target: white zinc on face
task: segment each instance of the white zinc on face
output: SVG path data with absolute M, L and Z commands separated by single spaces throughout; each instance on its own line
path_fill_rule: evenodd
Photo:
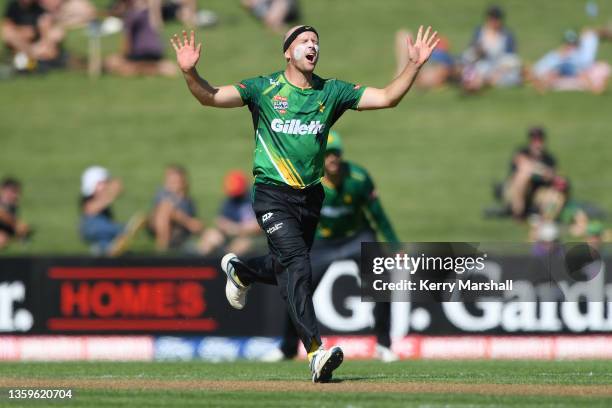
M 303 59 L 306 54 L 307 51 L 309 46 L 306 44 L 299 44 L 293 48 L 293 58 L 297 61 Z M 316 57 L 318 57 L 319 53 L 319 45 L 315 43 L 314 48 L 316 53 Z

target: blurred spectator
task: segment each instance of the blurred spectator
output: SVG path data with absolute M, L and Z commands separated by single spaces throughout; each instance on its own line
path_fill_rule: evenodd
M 96 18 L 97 12 L 93 4 L 87 0 L 39 0 L 40 4 L 46 12 L 50 14 L 54 25 L 59 29 L 65 30 L 84 27 Z
M 415 85 L 422 89 L 430 89 L 442 87 L 453 79 L 455 75 L 455 62 L 454 58 L 450 53 L 450 44 L 447 38 L 443 36 L 439 36 L 440 42 L 432 54 L 427 64 L 422 67 L 420 72 L 417 77 Z M 413 35 L 410 32 L 404 29 L 396 31 L 395 45 L 396 59 L 396 77 L 400 74 L 408 63 L 408 52 L 407 39 Z
M 18 217 L 19 203 L 21 196 L 21 185 L 19 181 L 11 177 L 5 177 L 0 184 L 0 250 L 5 247 L 14 239 L 19 239 L 24 240 L 28 238 L 32 232 L 29 226 L 22 220 Z
M 532 127 L 528 132 L 528 145 L 519 149 L 512 158 L 510 175 L 504 187 L 504 197 L 505 201 L 510 207 L 512 215 L 517 218 L 523 218 L 531 206 L 533 197 L 538 188 L 549 185 L 555 176 L 556 160 L 553 155 L 546 150 L 545 143 L 545 132 L 543 128 L 539 127 Z
M 534 208 L 542 219 L 548 221 L 557 221 L 561 214 L 569 199 L 570 194 L 569 182 L 565 177 L 554 175 L 549 185 L 545 185 L 535 191 L 533 195 L 533 202 Z
M 44 9 L 38 0 L 11 0 L 7 5 L 2 25 L 2 39 L 6 46 L 12 51 L 14 68 L 19 71 L 32 71 L 36 70 L 43 71 L 48 69 L 65 67 L 67 60 L 67 54 L 63 52 L 61 43 L 64 37 L 64 31 L 53 23 L 53 16 Z
M 543 187 L 535 195 L 534 201 L 543 219 L 550 221 L 557 221 L 561 224 L 567 226 L 569 234 L 573 237 L 577 237 L 581 238 L 586 237 L 588 225 L 592 222 L 588 213 L 579 202 L 572 198 L 569 181 L 565 178 L 560 176 L 555 176 L 550 186 Z
M 536 191 L 533 198 L 534 208 L 537 212 L 535 220 L 538 222 L 556 222 L 563 226 L 567 226 L 570 236 L 581 239 L 589 236 L 589 229 L 594 225 L 601 225 L 597 219 L 606 216 L 594 206 L 587 203 L 581 203 L 574 199 L 571 194 L 570 182 L 564 177 L 555 175 L 549 185 L 543 186 Z M 535 237 L 535 230 L 530 234 Z
M 242 172 L 236 170 L 228 173 L 224 180 L 224 189 L 226 197 L 222 205 L 216 220 L 216 228 L 207 229 L 203 235 L 200 249 L 203 254 L 209 254 L 223 246 L 225 247 L 224 252 L 232 252 L 239 256 L 252 249 L 254 242 L 253 238 L 262 233 L 253 211 L 249 185 L 246 175 Z
M 300 17 L 299 3 L 298 0 L 242 0 L 242 5 L 253 14 L 256 18 L 264 23 L 267 27 L 276 32 L 280 33 L 285 32 L 288 24 L 297 22 Z
M 604 227 L 602 223 L 597 221 L 593 221 L 588 224 L 586 231 L 586 241 L 590 248 L 598 251 L 602 249 L 601 248 L 603 241 L 603 236 L 605 232 Z
M 516 52 L 516 47 L 514 35 L 504 24 L 504 12 L 499 6 L 492 6 L 487 9 L 484 24 L 476 29 L 469 47 L 463 54 L 462 58 L 463 62 L 462 83 L 463 89 L 468 92 L 475 92 L 486 86 L 502 87 L 518 85 L 521 81 L 521 62 Z
M 603 242 L 612 242 L 612 230 L 604 227 L 603 223 L 599 221 L 591 221 L 588 225 L 586 231 L 586 241 L 588 245 L 592 248 L 601 252 L 603 248 Z
M 186 170 L 180 165 L 171 165 L 166 168 L 163 187 L 156 193 L 153 204 L 153 209 L 149 218 L 149 230 L 155 238 L 156 244 L 156 249 L 161 251 L 169 249 L 186 249 L 185 245 L 192 235 L 201 233 L 203 229 L 203 223 L 196 216 L 196 208 L 194 202 L 189 194 L 189 185 Z
M 209 10 L 197 10 L 197 0 L 164 0 L 162 4 L 162 17 L 164 22 L 178 20 L 184 25 L 190 27 L 197 27 L 201 28 L 211 26 L 217 23 L 218 18 L 216 14 Z
M 536 239 L 532 248 L 532 255 L 539 257 L 545 257 L 556 254 L 560 254 L 562 251 L 559 238 L 560 235 L 558 226 L 553 222 L 543 222 L 538 225 Z
M 563 37 L 563 44 L 555 50 L 549 52 L 535 64 L 529 76 L 534 87 L 540 91 L 553 90 L 571 90 L 590 91 L 594 93 L 602 93 L 606 88 L 611 69 L 609 63 L 602 61 L 596 61 L 596 57 L 599 40 L 597 32 L 593 30 L 584 30 L 580 37 L 575 31 L 567 30 Z
M 569 196 L 566 200 L 559 216 L 559 222 L 568 226 L 570 235 L 574 237 L 583 237 L 586 235 L 586 231 L 591 218 L 587 211 L 583 207 L 580 203 L 570 197 Z
M 134 215 L 125 226 L 114 221 L 113 213 L 111 207 L 123 190 L 121 180 L 111 177 L 109 171 L 103 167 L 91 166 L 84 171 L 81 180 L 81 187 L 80 210 L 81 214 L 80 227 L 80 234 L 83 240 L 92 245 L 91 249 L 93 253 L 114 256 L 118 256 L 126 250 L 137 232 L 145 225 L 146 219 L 141 215 Z
M 570 261 L 574 260 L 579 262 L 578 264 L 580 273 L 579 278 L 590 281 L 599 277 L 602 287 L 604 283 L 603 281 L 605 274 L 605 263 L 602 259 L 602 253 L 605 249 L 603 246 L 605 229 L 600 222 L 596 221 L 594 222 L 590 222 L 586 231 L 586 241 L 588 249 L 588 253 L 583 253 L 582 257 L 574 256 Z
M 161 36 L 161 32 L 163 25 L 160 0 L 122 0 L 116 4 L 115 12 L 121 15 L 123 20 L 124 36 L 123 52 L 107 57 L 104 64 L 107 71 L 113 74 L 124 76 L 152 75 L 173 76 L 177 74 L 176 64 L 163 58 L 163 48 Z

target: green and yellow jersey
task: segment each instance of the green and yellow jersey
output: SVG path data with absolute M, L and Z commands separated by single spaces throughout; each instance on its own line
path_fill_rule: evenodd
M 347 109 L 356 109 L 365 88 L 335 79 L 323 79 L 313 74 L 313 88 L 302 89 L 289 83 L 282 71 L 268 75 L 244 80 L 235 86 L 252 115 L 255 134 L 254 166 L 253 173 L 256 183 L 279 185 L 288 185 L 294 188 L 301 189 L 319 183 L 323 173 L 323 164 L 328 132 L 332 126 Z
M 323 184 L 325 196 L 317 232 L 317 239 L 332 239 L 349 237 L 367 229 L 378 230 L 387 242 L 397 243 L 399 241 L 384 211 L 376 192 L 375 187 L 367 171 L 363 168 L 351 162 L 343 161 L 341 166 L 342 182 L 339 186 L 335 186 L 323 179 Z

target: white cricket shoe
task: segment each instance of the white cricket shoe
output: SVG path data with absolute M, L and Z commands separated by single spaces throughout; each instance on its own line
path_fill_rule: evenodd
M 238 261 L 237 256 L 233 253 L 228 253 L 221 259 L 221 268 L 227 274 L 227 279 L 225 291 L 227 300 L 232 307 L 239 310 L 243 309 L 246 303 L 246 295 L 251 286 L 244 286 L 236 276 L 235 268 L 230 261 Z
M 343 360 L 343 353 L 340 347 L 335 346 L 328 350 L 321 347 L 315 353 L 310 363 L 310 367 L 312 375 L 312 382 L 315 383 L 319 382 L 323 383 L 331 380 L 333 371 L 340 366 Z
M 264 362 L 274 363 L 275 362 L 280 362 L 286 359 L 287 359 L 283 352 L 278 348 L 274 348 L 268 352 L 263 355 L 259 360 L 259 361 Z
M 379 344 L 378 345 L 377 343 L 375 352 L 376 358 L 386 363 L 398 361 L 399 360 L 399 356 L 389 348 Z

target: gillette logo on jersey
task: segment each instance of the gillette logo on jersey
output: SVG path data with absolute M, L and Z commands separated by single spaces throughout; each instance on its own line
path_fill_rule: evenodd
M 313 134 L 317 134 L 323 131 L 325 125 L 320 123 L 320 121 L 312 121 L 307 124 L 302 124 L 299 119 L 293 119 L 285 121 L 281 119 L 274 119 L 271 123 L 271 129 L 275 132 L 279 132 L 287 134 L 300 135 Z

